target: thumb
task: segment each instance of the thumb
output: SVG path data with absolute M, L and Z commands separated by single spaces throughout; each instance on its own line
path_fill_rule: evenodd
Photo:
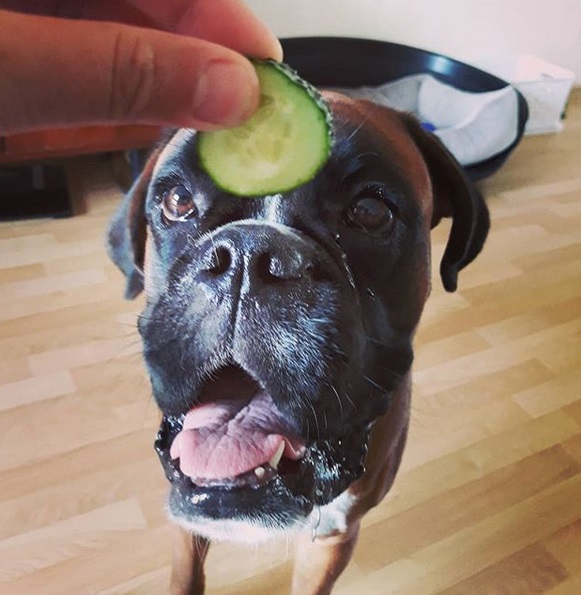
M 238 124 L 250 116 L 259 104 L 259 90 L 256 74 L 249 61 L 231 50 L 206 41 L 159 31 L 112 23 L 69 20 L 19 14 L 0 10 L 0 132 L 4 134 L 49 127 L 85 124 L 138 123 L 179 126 L 207 129 Z

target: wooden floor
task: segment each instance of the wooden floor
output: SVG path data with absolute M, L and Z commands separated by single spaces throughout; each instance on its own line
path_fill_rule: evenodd
M 353 562 L 338 584 L 336 595 L 388 594 L 493 595 L 579 595 L 581 586 L 581 90 L 574 93 L 564 133 L 526 138 L 504 169 L 482 186 L 492 211 L 493 230 L 483 255 L 461 276 L 461 290 L 457 294 L 445 295 L 437 281 L 418 336 L 412 430 L 401 474 L 386 501 L 368 515 Z M 36 221 L 0 225 L 0 594 L 9 595 L 161 594 L 167 592 L 170 530 L 162 511 L 166 484 L 151 446 L 158 419 L 140 362 L 135 316 L 142 303 L 122 301 L 122 280 L 105 256 L 102 239 L 106 222 L 119 198 L 107 162 L 86 159 L 70 163 L 74 194 L 81 199 L 83 213 L 68 220 Z M 289 543 L 278 543 L 248 549 L 221 545 L 212 549 L 208 565 L 210 594 L 287 594 L 292 553 Z M 445 228 L 435 232 L 435 255 L 441 254 Z

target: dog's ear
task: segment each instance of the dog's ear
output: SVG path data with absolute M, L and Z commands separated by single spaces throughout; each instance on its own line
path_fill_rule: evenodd
M 436 226 L 443 217 L 452 217 L 452 224 L 450 233 L 440 266 L 440 273 L 444 287 L 448 292 L 456 291 L 458 272 L 472 261 L 480 252 L 488 234 L 490 223 L 488 209 L 480 193 L 476 190 L 455 158 L 434 135 L 425 131 L 414 117 L 405 115 L 404 121 L 408 130 L 422 154 L 427 164 L 433 188 L 433 207 L 432 228 Z
M 109 256 L 126 277 L 126 284 L 125 299 L 133 299 L 143 290 L 144 282 L 143 266 L 147 231 L 146 227 L 145 204 L 149 185 L 157 158 L 161 151 L 161 147 L 153 152 L 146 163 L 142 172 L 127 193 L 123 201 L 111 220 L 107 236 L 107 246 Z

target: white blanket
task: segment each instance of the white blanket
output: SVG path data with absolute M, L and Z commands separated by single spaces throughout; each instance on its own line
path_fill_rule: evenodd
M 351 97 L 363 98 L 398 110 L 411 112 L 427 124 L 462 165 L 469 165 L 484 161 L 503 151 L 516 140 L 518 133 L 518 101 L 516 91 L 510 86 L 493 92 L 474 93 L 463 91 L 442 82 L 430 75 L 422 74 L 407 77 L 375 87 L 343 88 L 337 90 Z

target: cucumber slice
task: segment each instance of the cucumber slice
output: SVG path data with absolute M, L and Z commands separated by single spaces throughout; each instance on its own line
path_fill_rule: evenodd
M 289 191 L 311 180 L 327 161 L 332 147 L 332 125 L 331 112 L 318 92 L 286 65 L 269 60 L 254 63 L 260 83 L 261 97 L 259 108 L 253 116 L 241 126 L 223 130 L 199 133 L 198 150 L 201 165 L 217 186 L 228 193 L 240 196 L 253 196 L 277 194 Z

